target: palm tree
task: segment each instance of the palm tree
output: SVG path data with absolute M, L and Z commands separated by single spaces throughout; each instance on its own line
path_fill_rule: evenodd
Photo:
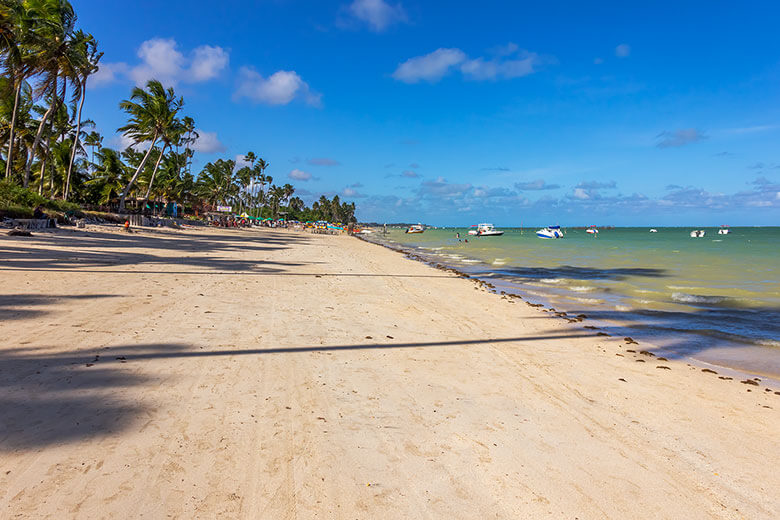
M 178 147 L 178 145 L 183 135 L 187 130 L 180 120 L 173 118 L 167 126 L 161 132 L 160 138 L 163 142 L 163 145 L 153 171 L 143 200 L 147 201 L 150 195 L 157 171 L 164 156 L 166 149 L 174 145 Z
M 25 167 L 24 186 L 28 187 L 32 162 L 37 150 L 47 121 L 54 111 L 58 109 L 65 97 L 68 79 L 73 77 L 75 66 L 79 59 L 78 53 L 71 44 L 76 16 L 71 4 L 66 0 L 26 0 L 27 14 L 33 21 L 30 39 L 31 44 L 33 69 L 39 79 L 38 92 L 53 99 L 42 118 L 32 148 L 32 156 Z
M 234 181 L 233 175 L 233 171 L 235 167 L 235 161 L 219 159 L 213 163 L 209 163 L 205 165 L 198 178 L 199 190 L 201 196 L 208 202 L 213 205 L 217 205 L 225 203 L 235 196 L 237 192 L 237 186 Z
M 99 204 L 109 204 L 119 197 L 129 175 L 130 168 L 123 162 L 120 154 L 115 150 L 108 148 L 102 148 L 97 154 L 98 164 L 92 178 L 87 183 L 98 187 L 100 195 Z
M 173 88 L 165 89 L 158 80 L 150 80 L 147 84 L 148 91 L 137 87 L 133 88 L 130 99 L 122 101 L 119 105 L 130 117 L 128 124 L 117 129 L 133 140 L 136 144 L 151 141 L 149 148 L 134 174 L 123 191 L 120 198 L 119 211 L 123 212 L 125 208 L 125 199 L 138 178 L 158 140 L 169 131 L 176 120 L 176 115 L 183 105 L 183 100 L 175 97 Z
M 88 146 L 92 148 L 92 152 L 90 162 L 90 167 L 92 167 L 94 162 L 95 148 L 99 150 L 103 147 L 102 146 L 103 137 L 98 132 L 94 130 L 87 135 L 86 135 L 83 141 L 84 146 Z
M 73 44 L 74 52 L 81 54 L 76 71 L 75 75 L 77 86 L 75 97 L 79 99 L 79 106 L 76 118 L 77 123 L 76 128 L 75 137 L 68 167 L 67 176 L 63 197 L 64 201 L 68 199 L 72 169 L 79 142 L 82 110 L 86 96 L 86 86 L 88 77 L 98 70 L 98 63 L 104 53 L 97 53 L 97 43 L 93 36 L 85 34 L 81 31 L 77 31 L 73 38 Z
M 28 20 L 23 3 L 19 1 L 3 1 L 0 7 L 0 62 L 8 75 L 14 92 L 14 100 L 9 133 L 5 175 L 6 179 L 10 178 L 12 168 L 18 108 L 25 80 L 33 74 L 34 70 L 29 50 L 30 36 Z

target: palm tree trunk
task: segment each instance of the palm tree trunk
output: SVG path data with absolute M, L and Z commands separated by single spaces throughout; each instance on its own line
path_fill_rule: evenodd
M 38 147 L 40 143 L 45 125 L 48 119 L 53 112 L 57 104 L 57 102 L 53 100 L 40 122 L 31 150 L 31 156 L 25 168 L 25 173 L 23 185 L 26 189 L 29 186 L 30 174 L 33 161 Z
M 43 191 L 45 171 L 46 160 L 45 156 L 41 158 L 41 167 L 39 175 L 39 180 L 38 195 L 43 195 Z
M 119 212 L 122 213 L 125 208 L 125 200 L 127 196 L 144 167 L 158 139 L 158 135 L 155 133 L 153 140 L 148 150 L 133 176 L 124 189 L 120 198 L 119 208 Z
M 49 195 L 49 199 L 53 199 L 55 195 L 54 183 L 55 169 L 53 159 L 49 165 L 49 191 L 50 189 Z
M 69 163 L 64 191 L 63 195 L 63 199 L 67 201 L 69 193 L 71 175 L 77 148 L 79 142 L 81 119 L 82 111 L 86 95 L 86 77 L 81 86 L 81 97 L 78 110 L 76 130 L 74 138 L 74 141 Z
M 167 146 L 167 142 L 163 147 L 157 160 L 154 168 L 152 174 L 146 193 L 143 200 L 147 201 L 150 195 L 155 176 L 165 152 Z
M 16 90 L 12 117 L 9 135 L 9 144 L 8 148 L 6 169 L 5 176 L 6 179 L 10 179 L 13 159 L 14 133 L 19 100 L 23 80 L 19 78 Z

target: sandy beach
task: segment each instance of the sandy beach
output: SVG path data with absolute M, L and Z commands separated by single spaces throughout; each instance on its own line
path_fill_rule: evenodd
M 571 323 L 517 299 L 501 297 L 470 281 L 352 237 L 314 235 L 289 231 L 196 229 L 123 233 L 118 228 L 96 227 L 0 239 L 0 518 L 658 518 L 780 518 L 780 385 L 767 381 L 741 382 L 742 376 L 640 353 L 648 347 L 601 335 L 584 321 Z

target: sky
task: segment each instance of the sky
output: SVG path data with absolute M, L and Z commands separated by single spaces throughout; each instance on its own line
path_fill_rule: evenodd
M 85 111 L 105 137 L 105 146 L 124 147 L 129 143 L 115 131 L 126 121 L 117 104 L 135 87 L 155 77 L 184 97 L 184 113 L 194 118 L 200 135 L 193 171 L 218 158 L 241 159 L 251 150 L 271 164 L 266 172 L 279 184 L 290 182 L 307 203 L 323 194 L 355 202 L 360 221 L 467 225 L 488 221 L 500 226 L 536 225 L 780 225 L 780 41 L 777 36 L 780 3 L 711 1 L 597 2 L 426 2 L 375 0 L 227 0 L 220 3 L 202 0 L 136 0 L 131 4 L 101 0 L 72 0 L 81 28 L 95 35 L 104 54 L 99 72 L 90 79 Z

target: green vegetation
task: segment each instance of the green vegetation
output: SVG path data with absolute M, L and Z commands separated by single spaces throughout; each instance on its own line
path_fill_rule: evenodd
M 94 37 L 77 28 L 77 15 L 68 0 L 0 0 L 0 108 L 0 176 L 4 177 L 0 191 L 0 211 L 4 216 L 29 217 L 37 207 L 60 213 L 76 212 L 81 208 L 90 210 L 148 212 L 171 201 L 180 204 L 190 213 L 203 213 L 218 205 L 230 205 L 237 212 L 266 217 L 311 220 L 354 221 L 355 205 L 323 197 L 309 208 L 295 195 L 293 185 L 276 186 L 265 172 L 270 163 L 252 152 L 245 154 L 246 165 L 239 167 L 234 160 L 219 160 L 208 163 L 197 176 L 192 173 L 193 145 L 198 138 L 194 119 L 183 114 L 184 99 L 155 79 L 143 88 L 133 88 L 128 99 L 118 104 L 127 116 L 127 123 L 118 129 L 133 144 L 122 151 L 103 147 L 103 137 L 94 130 L 94 122 L 81 117 L 88 80 L 98 70 L 102 54 Z

